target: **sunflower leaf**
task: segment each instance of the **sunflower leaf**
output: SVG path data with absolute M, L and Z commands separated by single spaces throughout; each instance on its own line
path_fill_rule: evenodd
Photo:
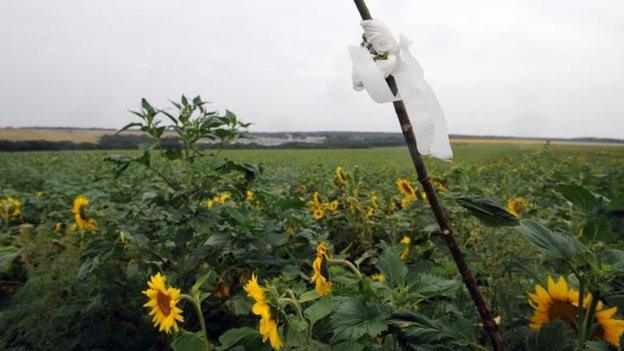
M 575 237 L 552 231 L 536 221 L 528 220 L 522 220 L 520 227 L 520 231 L 525 238 L 539 250 L 547 256 L 557 259 L 569 259 L 578 253 L 587 251 L 587 247 L 583 244 Z
M 350 340 L 356 341 L 365 335 L 369 335 L 371 337 L 375 337 L 388 328 L 387 314 L 377 305 L 368 301 L 362 296 L 351 298 L 342 303 L 337 309 L 331 320 L 334 327 L 334 332 L 333 341 Z
M 226 350 L 230 348 L 236 344 L 243 339 L 253 335 L 253 336 L 257 336 L 258 334 L 257 330 L 252 328 L 246 327 L 236 328 L 230 329 L 225 332 L 219 337 L 219 342 L 222 344 L 215 349 L 218 350 Z
M 468 210 L 471 214 L 479 219 L 483 224 L 494 227 L 505 226 L 514 226 L 518 224 L 518 218 L 514 216 L 493 200 L 489 198 L 481 196 L 464 196 L 454 199 L 457 203 Z

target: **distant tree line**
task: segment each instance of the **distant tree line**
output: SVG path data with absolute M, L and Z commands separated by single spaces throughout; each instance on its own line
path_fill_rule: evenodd
M 342 148 L 364 148 L 398 146 L 404 145 L 403 135 L 399 133 L 371 132 L 281 132 L 277 133 L 250 133 L 246 135 L 248 142 L 228 145 L 227 149 L 319 149 Z M 149 141 L 148 136 L 132 134 L 104 134 L 97 143 L 76 143 L 69 141 L 56 141 L 38 140 L 18 141 L 0 140 L 0 151 L 39 151 L 72 150 L 125 149 L 138 149 L 141 144 Z M 596 138 L 554 139 L 547 140 L 588 142 L 622 143 L 624 140 Z M 541 138 L 523 138 L 484 136 L 480 137 L 470 136 L 455 136 L 473 139 L 499 139 L 546 140 Z M 264 145 L 254 141 L 254 138 L 267 138 L 282 139 L 285 141 L 278 145 Z M 164 148 L 173 149 L 182 147 L 180 142 L 173 138 L 164 138 Z M 216 148 L 216 144 L 199 144 L 204 149 Z M 305 141 L 307 138 L 316 138 L 320 141 Z

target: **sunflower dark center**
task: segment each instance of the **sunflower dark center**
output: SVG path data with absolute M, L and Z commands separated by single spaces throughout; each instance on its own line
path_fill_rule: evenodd
M 411 189 L 408 184 L 404 183 L 401 184 L 401 185 L 405 193 L 409 195 L 413 195 L 413 193 Z
M 168 316 L 171 312 L 171 308 L 170 304 L 171 298 L 168 294 L 158 291 L 156 297 L 157 303 L 159 308 L 165 316 Z
M 575 323 L 577 311 L 577 307 L 567 302 L 559 301 L 555 301 L 557 302 L 552 303 L 549 309 L 548 313 L 550 320 L 559 319 L 573 327 L 575 326 Z

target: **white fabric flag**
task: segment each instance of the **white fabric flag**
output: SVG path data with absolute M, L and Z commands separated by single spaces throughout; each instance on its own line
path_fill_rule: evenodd
M 424 155 L 430 155 L 437 158 L 448 160 L 452 158 L 452 151 L 449 140 L 447 123 L 438 101 L 432 89 L 425 80 L 422 68 L 409 51 L 412 41 L 404 35 L 399 36 L 401 40 L 397 43 L 389 29 L 383 22 L 376 20 L 366 20 L 361 22 L 367 40 L 375 52 L 388 55 L 388 59 L 375 61 L 367 48 L 352 46 L 348 48 L 353 64 L 353 83 L 354 89 L 359 91 L 365 89 L 374 101 L 378 103 L 387 103 L 402 99 L 413 124 L 419 152 Z M 389 75 L 393 75 L 397 84 L 399 94 L 395 97 L 390 90 L 385 80 Z

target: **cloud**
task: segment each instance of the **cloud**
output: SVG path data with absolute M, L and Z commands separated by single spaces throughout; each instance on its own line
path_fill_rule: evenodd
M 136 107 L 141 96 L 162 105 L 181 94 L 197 94 L 228 108 L 254 124 L 254 130 L 398 130 L 391 105 L 375 105 L 365 94 L 353 92 L 350 86 L 350 63 L 345 47 L 360 42 L 359 18 L 352 1 L 318 0 L 312 4 L 289 0 L 254 2 L 246 0 L 211 1 L 171 0 L 61 0 L 53 2 L 30 0 L 5 0 L 0 3 L 0 78 L 0 126 L 33 126 L 119 127 L 132 118 L 127 109 Z M 574 137 L 579 136 L 624 137 L 624 104 L 621 100 L 624 84 L 624 23 L 618 16 L 624 9 L 624 3 L 608 0 L 589 3 L 579 0 L 539 2 L 511 1 L 368 0 L 372 13 L 385 21 L 397 32 L 405 32 L 415 41 L 413 49 L 445 110 L 451 131 L 457 133 Z

